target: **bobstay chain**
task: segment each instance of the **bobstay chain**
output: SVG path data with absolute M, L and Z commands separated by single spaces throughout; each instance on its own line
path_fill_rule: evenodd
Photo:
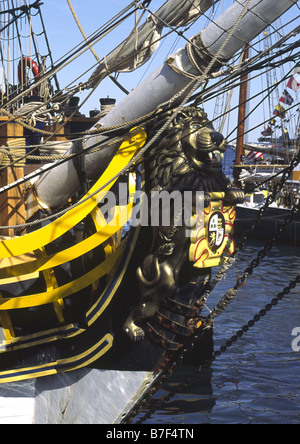
M 211 358 L 207 360 L 202 364 L 183 382 L 176 387 L 176 393 L 180 392 L 189 385 L 191 381 L 195 378 L 206 368 L 210 367 L 215 360 L 217 358 L 242 337 L 251 328 L 287 295 L 300 283 L 300 274 L 287 286 L 250 320 L 243 326 L 213 354 Z M 194 344 L 202 338 L 204 329 L 209 327 L 211 314 L 207 318 L 208 321 L 203 323 L 199 329 L 199 332 L 187 341 L 183 350 L 176 353 L 165 367 L 155 385 L 151 387 L 140 402 L 123 419 L 122 424 L 130 424 L 133 420 L 150 402 L 153 396 L 165 380 L 170 377 L 177 366 L 183 361 L 185 354 L 189 353 L 194 347 Z M 245 284 L 248 278 L 273 246 L 274 242 L 278 239 L 281 233 L 300 211 L 300 202 L 293 207 L 291 212 L 285 219 L 273 236 L 271 240 L 267 241 L 263 249 L 258 252 L 256 259 L 253 260 L 250 265 L 244 272 L 243 276 L 238 277 L 235 287 L 232 289 L 235 296 L 239 288 Z M 175 396 L 175 392 L 170 393 L 159 400 L 154 405 L 136 424 L 142 424 L 145 420 L 149 419 L 156 410 Z M 226 302 L 222 307 L 223 312 L 233 298 L 227 298 Z M 227 297 L 228 291 L 224 297 Z M 217 305 L 222 305 L 221 302 Z

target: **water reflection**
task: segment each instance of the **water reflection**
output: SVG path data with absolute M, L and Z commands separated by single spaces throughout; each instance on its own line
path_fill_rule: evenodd
M 300 327 L 300 289 L 298 285 L 247 333 L 212 364 L 211 368 L 204 371 L 181 393 L 176 392 L 176 385 L 184 380 L 195 370 L 196 365 L 185 365 L 180 367 L 172 377 L 154 397 L 159 398 L 170 391 L 175 394 L 170 401 L 151 416 L 147 423 L 181 424 L 224 423 L 249 423 L 282 424 L 300 423 L 300 361 L 300 353 L 294 352 L 291 347 L 293 328 Z M 215 322 L 214 335 L 215 349 L 219 347 L 268 303 L 300 273 L 300 260 L 298 248 L 278 244 L 267 256 L 255 270 L 245 286 L 240 289 L 237 297 L 228 308 Z M 236 264 L 208 301 L 208 305 L 212 309 L 222 295 L 233 285 L 261 248 L 261 244 L 252 244 L 239 257 Z

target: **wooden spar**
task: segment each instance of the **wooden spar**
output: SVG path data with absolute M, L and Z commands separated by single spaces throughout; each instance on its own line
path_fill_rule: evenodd
M 247 83 L 248 79 L 248 73 L 246 72 L 241 74 L 241 81 L 239 101 L 238 122 L 237 136 L 236 155 L 234 173 L 234 180 L 236 186 L 240 186 L 239 181 L 238 182 L 240 172 L 238 167 L 242 164 L 242 158 L 244 151 L 244 139 L 245 127 L 246 113 L 247 91 L 248 87 Z M 244 49 L 243 62 L 249 57 L 249 44 L 247 44 Z
M 24 170 L 25 162 L 19 161 L 14 166 L 10 166 L 10 163 L 15 159 L 10 155 L 17 154 L 21 157 L 25 155 L 25 149 L 21 147 L 25 144 L 23 132 L 23 127 L 16 122 L 9 122 L 8 117 L 0 116 L 0 143 L 1 147 L 0 164 L 0 187 L 1 187 L 20 179 L 24 176 Z M 0 206 L 0 225 L 10 227 L 17 225 L 24 224 L 25 220 L 25 211 L 23 191 L 22 186 L 17 186 L 5 192 L 1 195 Z M 14 228 L 8 228 L 1 231 L 1 235 L 14 235 L 15 233 Z

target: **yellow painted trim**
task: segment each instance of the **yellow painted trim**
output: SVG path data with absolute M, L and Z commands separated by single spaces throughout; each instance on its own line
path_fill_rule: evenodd
M 131 218 L 132 206 L 131 202 L 127 207 L 120 212 L 110 223 L 103 226 L 97 226 L 99 231 L 75 245 L 52 255 L 41 255 L 34 261 L 7 267 L 0 270 L 0 279 L 16 277 L 19 278 L 19 277 L 30 273 L 43 271 L 47 269 L 50 269 L 63 264 L 80 256 L 95 248 L 109 239 L 117 231 L 123 227 L 119 224 L 119 220 L 123 220 L 125 216 Z M 9 282 L 15 282 L 12 278 Z
M 20 237 L 1 241 L 0 244 L 0 258 L 4 258 L 14 256 L 18 256 L 41 248 L 59 237 L 81 221 L 86 215 L 90 213 L 97 204 L 97 194 L 83 204 L 71 209 L 58 219 L 42 228 Z M 146 139 L 146 134 L 142 129 L 141 131 L 123 142 L 121 146 L 109 165 L 100 178 L 81 201 L 91 195 L 105 184 L 128 164 L 134 155 L 143 145 Z M 100 192 L 102 197 L 110 189 L 117 179 L 115 179 Z
M 123 228 L 124 220 L 130 220 L 132 211 L 134 194 L 136 187 L 136 175 L 130 172 L 129 179 L 129 204 L 125 207 L 116 207 L 117 212 L 114 220 L 107 224 L 104 218 L 100 218 L 102 214 L 96 206 L 90 213 L 94 221 L 96 229 L 100 231 L 88 239 L 93 242 L 93 249 L 98 245 L 95 245 L 96 236 L 104 235 L 103 230 L 107 231 L 103 239 L 103 243 L 108 240 L 113 232 Z M 70 325 L 64 326 L 22 337 L 8 338 L 1 343 L 1 348 L 0 353 L 5 353 L 5 346 L 12 345 L 11 351 L 34 346 L 42 343 L 51 342 L 64 337 L 70 338 L 79 335 L 83 330 L 79 330 L 67 332 L 67 331 L 74 326 Z M 125 273 L 132 253 L 134 249 L 136 240 L 140 229 L 137 228 L 131 246 L 130 244 L 129 255 L 126 254 L 126 261 L 120 273 L 120 278 L 116 281 L 108 299 L 101 309 L 100 313 L 96 314 L 93 318 L 89 320 L 88 325 L 92 325 L 103 312 L 113 297 Z M 52 259 L 59 260 L 61 254 L 68 254 L 68 260 L 76 258 L 75 253 L 76 249 L 71 248 L 42 259 L 48 262 L 40 267 L 40 271 L 47 269 L 46 266 L 50 269 L 54 266 L 58 265 L 58 262 L 52 263 Z M 10 276 L 13 274 L 20 274 L 20 267 L 26 265 L 19 262 L 25 261 L 23 256 L 6 259 L 9 261 L 14 259 L 17 265 L 7 267 L 7 271 Z M 35 255 L 30 255 L 31 263 L 35 269 L 41 257 L 41 250 L 37 250 Z M 80 255 L 85 253 L 82 249 L 83 241 L 73 248 L 80 250 Z M 98 299 L 94 306 L 90 309 L 89 314 L 101 300 L 105 290 Z M 142 190 L 144 187 L 144 174 L 142 171 Z M 122 243 L 124 249 L 128 239 L 125 238 Z M 41 338 L 41 335 L 47 335 L 54 334 L 46 338 Z M 111 252 L 110 245 L 107 245 L 106 251 Z M 66 331 L 65 337 L 59 334 L 64 331 Z M 0 309 L 4 314 L 5 312 L 0 305 Z M 33 342 L 25 342 L 33 338 Z M 0 269 L 0 277 L 3 270 Z M 23 271 L 28 272 L 25 267 Z M 34 256 L 39 259 L 34 260 Z M 62 303 L 64 299 L 59 299 Z M 20 343 L 23 339 L 25 343 Z M 47 288 L 50 288 L 50 283 Z M 63 259 L 61 263 L 65 262 Z
M 47 292 L 50 292 L 59 287 L 56 278 L 53 268 L 45 270 L 44 271 L 43 273 L 47 289 Z M 53 303 L 54 309 L 59 322 L 63 324 L 65 320 L 63 315 L 64 303 L 63 299 L 59 299 Z
M 53 367 L 54 363 L 50 363 L 42 366 L 31 367 L 17 370 L 16 369 L 3 372 L 0 372 L 0 377 L 4 375 L 7 377 L 0 379 L 0 384 L 5 383 L 30 379 L 43 376 L 47 376 L 53 374 L 57 374 L 56 370 L 52 368 L 49 370 L 46 368 Z M 34 375 L 30 376 L 30 372 L 23 375 L 18 376 L 14 375 L 19 371 L 23 371 L 28 372 L 36 370 L 36 369 L 40 368 L 42 370 L 38 373 L 34 373 Z
M 51 291 L 37 294 L 12 298 L 2 298 L 0 301 L 0 310 L 8 310 L 25 308 L 48 304 L 55 302 L 59 299 L 63 299 L 85 288 L 90 285 L 98 279 L 108 273 L 116 263 L 122 253 L 124 246 L 122 245 L 116 252 L 105 259 L 105 261 L 83 276 L 71 282 Z
M 139 234 L 140 228 L 141 227 L 136 227 L 136 231 L 131 247 L 130 245 L 130 250 L 126 258 L 126 261 L 122 270 L 118 278 L 115 283 L 113 288 L 110 294 L 105 303 L 101 308 L 96 314 L 94 317 L 89 320 L 88 324 L 89 326 L 94 323 L 99 316 L 103 313 L 111 301 L 123 278 L 130 260 Z M 88 317 L 89 315 L 102 298 L 105 293 L 107 288 L 103 291 L 103 292 L 101 296 L 90 310 L 88 311 L 86 316 Z
M 58 327 L 42 333 L 47 335 L 54 334 L 46 339 L 41 339 L 41 332 L 21 337 L 8 338 L 1 343 L 2 350 L 0 350 L 0 354 L 5 352 L 5 346 L 13 345 L 13 350 L 17 350 L 32 347 L 47 342 L 51 342 L 61 338 L 60 332 L 66 331 L 72 328 L 72 323 L 63 327 Z M 116 225 L 115 229 L 118 230 L 118 221 L 122 221 L 130 219 L 132 211 L 134 193 L 136 188 L 135 174 L 130 173 L 129 178 L 129 190 L 130 194 L 129 199 L 130 203 L 118 213 L 116 215 L 114 220 L 107 225 L 105 219 L 97 207 L 90 213 L 94 221 L 96 229 L 101 230 L 104 228 L 111 228 L 109 225 Z M 134 249 L 139 232 L 139 228 L 136 228 L 136 232 L 134 236 L 133 241 L 128 254 L 123 268 L 121 271 L 119 279 L 116 281 L 108 299 L 101 309 L 99 313 L 94 316 L 88 323 L 89 326 L 93 324 L 104 311 L 114 295 L 123 277 Z M 87 318 L 90 313 L 101 300 L 106 291 L 106 288 L 98 298 L 96 303 L 87 314 Z M 79 335 L 83 330 L 78 330 L 63 336 L 70 338 Z M 16 273 L 22 271 L 19 264 L 14 267 L 7 268 L 7 270 L 15 270 Z M 73 260 L 75 257 L 73 249 L 72 251 L 72 256 L 70 249 L 64 251 L 64 253 L 68 251 Z M 144 190 L 144 174 L 142 170 L 142 182 L 141 186 Z M 48 262 L 48 266 L 54 266 L 53 262 Z M 33 338 L 33 342 L 25 343 Z M 125 238 L 124 243 L 124 248 L 127 241 Z M 47 258 L 51 261 L 52 255 Z M 23 339 L 26 342 L 19 344 Z M 79 245 L 83 245 L 82 241 Z M 2 271 L 0 268 L 0 276 Z M 64 302 L 61 298 L 60 301 Z M 121 207 L 117 207 L 118 210 Z M 94 249 L 96 246 L 94 243 Z M 4 310 L 3 313 L 7 313 Z M 107 240 L 105 237 L 104 241 Z
M 121 282 L 127 269 L 128 264 L 130 260 L 136 244 L 140 231 L 140 226 L 136 227 L 134 237 L 128 253 L 126 259 L 124 266 L 120 273 L 118 278 L 115 283 L 113 289 L 112 289 L 108 298 L 99 311 L 89 320 L 88 324 L 89 326 L 96 321 L 99 317 L 105 310 L 111 301 Z M 86 318 L 90 315 L 101 300 L 103 296 L 106 293 L 107 287 L 95 303 L 86 314 Z M 141 190 L 143 190 L 145 185 L 144 173 L 144 169 L 142 169 L 141 176 L 142 174 Z M 132 187 L 134 181 L 132 176 L 130 179 L 130 194 L 136 189 Z
M 81 368 L 86 367 L 97 360 L 102 356 L 112 347 L 113 343 L 113 339 L 112 335 L 108 334 L 103 338 L 102 343 L 104 340 L 108 340 L 108 344 L 99 352 L 91 358 L 83 363 L 72 368 L 64 370 L 65 371 L 72 371 Z
M 5 340 L 10 340 L 14 338 L 15 336 L 14 330 L 11 322 L 9 314 L 8 315 L 7 311 L 4 311 L 0 312 L 0 324 L 4 334 L 5 338 Z M 1 292 L 0 294 L 0 302 L 3 298 Z
M 103 349 L 99 353 L 100 356 L 108 349 L 110 345 L 113 341 L 113 336 L 112 338 L 111 334 L 107 334 L 106 336 L 102 338 L 101 342 L 96 344 L 87 350 L 80 354 L 72 357 L 70 358 L 62 359 L 58 361 L 59 365 L 66 365 L 76 361 L 85 357 L 89 354 L 91 353 L 98 348 L 100 344 L 107 340 L 108 340 L 108 345 Z M 85 362 L 75 367 L 72 367 L 72 370 L 79 368 L 83 366 L 87 366 L 87 365 L 95 360 L 95 357 L 89 359 L 89 361 L 85 361 Z
M 13 344 L 13 347 L 9 349 L 12 351 L 24 348 L 28 348 L 44 343 L 55 341 L 62 338 L 70 338 L 75 336 L 86 330 L 80 329 L 76 330 L 76 331 L 69 334 L 63 336 L 58 333 L 62 332 L 66 332 L 74 326 L 72 324 L 67 325 L 49 330 L 47 330 L 29 335 L 12 337 L 13 338 L 2 341 L 1 344 L 0 354 L 9 351 L 5 348 Z M 20 341 L 27 341 L 31 339 L 35 339 L 36 340 L 28 343 L 20 343 Z M 50 336 L 45 339 L 40 336 L 46 335 L 50 335 L 53 334 L 53 336 Z M 1 317 L 1 311 L 0 314 Z
M 69 363 L 76 362 L 76 360 L 81 359 L 88 355 L 99 347 L 103 342 L 108 341 L 107 345 L 91 358 L 76 366 L 76 365 L 67 369 L 62 368 L 61 372 L 62 371 L 70 371 L 84 367 L 85 367 L 101 357 L 103 355 L 112 347 L 113 343 L 113 338 L 111 334 L 106 334 L 99 342 L 92 347 L 88 349 L 84 352 L 78 355 L 65 359 L 60 360 L 46 364 L 32 367 L 11 370 L 3 372 L 0 372 L 0 384 L 18 381 L 31 379 L 60 373 L 59 366 L 68 365 Z M 26 372 L 22 375 L 16 375 L 22 372 Z M 40 371 L 36 370 L 40 369 Z
M 21 282 L 32 279 L 38 279 L 39 277 L 39 272 L 34 272 L 28 271 L 28 272 L 24 278 L 24 276 L 20 274 L 13 275 L 12 276 L 10 267 L 8 266 L 7 268 L 3 269 L 3 274 L 2 273 L 3 278 L 0 278 L 1 280 L 1 285 L 11 284 Z M 2 270 L 0 270 L 0 275 L 2 271 Z

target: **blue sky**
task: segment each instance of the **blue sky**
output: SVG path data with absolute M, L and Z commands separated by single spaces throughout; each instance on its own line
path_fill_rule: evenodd
M 53 55 L 54 60 L 58 59 L 82 41 L 82 36 L 76 25 L 66 0 L 44 0 L 42 11 Z M 89 35 L 128 4 L 130 0 L 71 0 L 85 33 Z M 161 46 L 149 67 L 145 66 L 132 73 L 120 75 L 119 80 L 128 90 L 133 89 L 139 82 L 153 71 L 157 66 L 163 62 L 172 47 L 173 51 L 185 45 L 185 41 L 172 34 Z M 85 70 L 94 65 L 96 61 L 91 52 L 87 51 L 85 55 L 74 62 L 58 74 L 61 88 L 67 85 L 74 79 L 82 74 Z M 100 58 L 114 48 L 131 31 L 134 24 L 134 18 L 132 17 L 116 30 L 94 47 Z M 93 96 L 81 110 L 87 115 L 91 109 L 99 108 L 99 99 L 106 96 L 115 97 L 119 102 L 125 95 L 109 79 L 105 79 L 97 89 Z M 208 24 L 207 18 L 203 17 L 185 34 L 190 38 Z M 234 0 L 220 0 L 218 7 L 215 12 L 216 17 L 225 8 L 232 4 Z M 210 118 L 214 117 L 215 101 L 205 105 Z M 263 116 L 261 109 L 252 119 L 251 125 L 255 125 Z M 156 11 L 163 2 L 162 0 L 152 0 L 151 9 Z M 261 81 L 256 82 L 250 93 L 252 94 L 263 88 Z M 263 129 L 259 128 L 252 133 L 250 137 L 255 140 Z M 295 13 L 295 6 L 287 15 L 289 19 Z M 231 126 L 236 124 L 236 115 L 233 113 Z M 90 74 L 86 74 L 82 79 L 77 81 L 87 80 Z

